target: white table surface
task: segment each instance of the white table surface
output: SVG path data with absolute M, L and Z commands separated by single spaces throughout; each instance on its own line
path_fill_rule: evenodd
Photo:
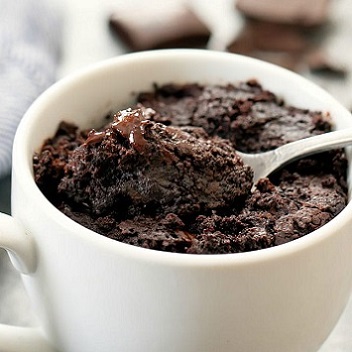
M 126 50 L 110 32 L 107 20 L 109 15 L 114 9 L 127 6 L 132 9 L 137 5 L 146 6 L 146 0 L 62 0 L 55 0 L 62 7 L 64 23 L 62 59 L 58 74 L 58 79 L 90 64 L 104 59 L 125 54 Z M 348 108 L 352 109 L 352 10 L 352 0 L 332 0 L 332 6 L 330 14 L 331 24 L 331 31 L 327 34 L 325 42 L 326 48 L 336 60 L 347 66 L 351 73 L 344 80 L 328 79 L 306 74 L 306 76 L 327 90 Z M 14 324 L 25 326 L 31 326 L 37 324 L 36 319 L 31 311 L 28 299 L 20 281 L 19 275 L 12 267 L 4 250 L 0 250 L 0 323 Z M 215 40 L 212 41 L 212 49 L 220 50 L 226 44 L 241 26 L 241 20 L 233 11 L 233 0 L 214 1 L 208 0 L 194 0 L 193 3 L 199 14 L 213 30 Z M 319 352 L 352 352 L 352 297 L 347 307 L 336 327 Z M 0 180 L 0 211 L 10 213 L 10 177 Z M 158 2 L 164 5 L 176 0 L 149 0 L 148 4 Z

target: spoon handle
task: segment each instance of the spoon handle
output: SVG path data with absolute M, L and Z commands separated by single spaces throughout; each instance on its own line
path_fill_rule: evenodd
M 333 149 L 345 147 L 352 144 L 352 129 L 344 129 L 303 139 L 286 144 L 274 150 L 262 153 L 252 154 L 247 154 L 243 157 L 242 152 L 241 155 L 245 163 L 251 166 L 254 170 L 254 183 L 256 183 L 260 178 L 268 176 L 272 172 L 288 163 L 306 156 Z

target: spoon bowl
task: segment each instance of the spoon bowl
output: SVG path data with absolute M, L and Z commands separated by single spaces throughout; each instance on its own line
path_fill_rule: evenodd
M 237 152 L 243 160 L 245 164 L 249 165 L 254 170 L 253 181 L 254 186 L 258 181 L 259 179 L 267 177 L 274 171 L 286 165 L 291 162 L 307 156 L 333 149 L 346 147 L 352 143 L 352 128 L 330 132 L 296 141 L 289 143 L 270 151 L 259 153 L 250 154 L 241 152 Z

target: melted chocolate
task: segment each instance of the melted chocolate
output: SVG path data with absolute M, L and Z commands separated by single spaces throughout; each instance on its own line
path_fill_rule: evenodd
M 106 134 L 106 132 L 101 132 L 97 131 L 94 129 L 92 129 L 88 134 L 88 136 L 84 144 L 85 145 L 89 145 L 99 143 L 103 140 Z
M 131 108 L 117 112 L 114 116 L 114 120 L 111 124 L 109 128 L 104 131 L 97 131 L 93 129 L 89 132 L 88 136 L 84 144 L 87 145 L 101 143 L 105 137 L 109 136 L 113 132 L 117 132 L 123 137 L 129 141 L 130 145 L 138 151 L 142 151 L 144 146 L 145 146 L 146 142 L 143 136 L 145 132 L 144 127 L 147 120 L 146 119 L 145 113 L 151 113 L 154 111 L 151 109 L 138 109 L 132 110 Z
M 144 113 L 144 110 L 140 109 L 130 110 L 132 109 L 127 109 L 119 112 L 114 115 L 114 121 L 111 125 L 111 129 L 118 132 L 125 138 L 129 140 L 131 146 L 135 148 L 136 150 L 141 151 L 145 145 L 146 142 L 143 136 L 145 132 L 144 128 L 146 121 Z

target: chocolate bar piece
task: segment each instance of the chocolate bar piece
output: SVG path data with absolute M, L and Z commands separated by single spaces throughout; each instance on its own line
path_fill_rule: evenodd
M 244 48 L 253 50 L 254 49 L 265 51 L 301 52 L 308 48 L 309 43 L 308 39 L 303 30 L 296 26 L 292 25 L 255 20 L 247 20 L 243 29 L 232 45 L 240 46 L 242 51 Z
M 190 7 L 180 3 L 174 4 L 165 3 L 158 6 L 146 6 L 135 11 L 127 11 L 126 9 L 116 10 L 109 18 L 110 27 L 114 31 L 130 50 L 135 51 L 162 48 L 166 48 L 195 47 L 200 48 L 205 47 L 209 39 L 211 33 L 207 27 Z
M 296 24 L 302 26 L 315 26 L 323 24 L 327 19 L 329 7 L 329 0 L 313 0 L 315 1 L 300 0 L 237 0 L 236 5 L 237 9 L 245 15 L 254 18 L 272 22 Z
M 238 9 L 245 17 L 245 21 L 242 30 L 227 47 L 228 51 L 258 58 L 285 67 L 294 71 L 298 71 L 307 66 L 312 71 L 320 74 L 327 71 L 336 73 L 337 71 L 332 62 L 328 63 L 323 55 L 315 55 L 311 52 L 320 43 L 316 40 L 323 37 L 323 31 L 325 27 L 322 23 L 327 22 L 326 11 L 328 7 L 328 0 L 320 0 L 304 3 L 300 0 L 265 0 L 261 1 L 245 0 L 238 0 L 236 5 Z M 308 9 L 303 5 L 308 5 Z
M 310 45 L 309 37 L 304 29 L 298 26 L 289 24 L 275 23 L 252 19 L 247 19 L 243 28 L 239 34 L 227 48 L 229 52 L 237 53 L 250 56 L 279 65 L 294 71 L 297 71 L 301 65 L 301 59 L 303 54 L 309 49 Z
M 307 65 L 312 73 L 313 73 L 336 78 L 345 78 L 347 75 L 347 69 L 341 65 L 337 63 L 331 58 L 327 52 L 325 52 L 321 49 L 317 49 L 309 52 L 306 56 Z

